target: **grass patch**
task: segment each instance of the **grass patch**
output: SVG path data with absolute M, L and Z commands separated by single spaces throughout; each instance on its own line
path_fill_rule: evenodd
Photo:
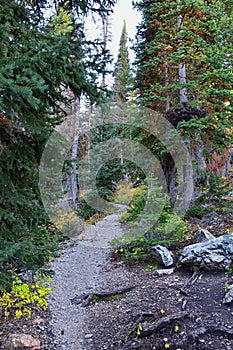
M 127 183 L 122 181 L 118 184 L 118 188 L 119 188 L 115 193 L 113 199 L 114 197 L 114 202 L 117 203 L 125 205 L 130 205 L 131 202 L 143 194 L 146 194 L 147 192 L 147 187 L 143 185 L 135 188 L 132 188 L 132 183 Z

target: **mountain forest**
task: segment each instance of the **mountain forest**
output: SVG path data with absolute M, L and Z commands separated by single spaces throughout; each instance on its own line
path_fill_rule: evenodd
M 118 21 L 122 29 L 116 61 L 110 49 L 112 31 L 111 22 L 117 0 L 0 0 L 0 263 L 0 318 L 2 323 L 31 317 L 37 308 L 47 309 L 50 290 L 47 284 L 55 274 L 49 263 L 58 257 L 61 247 L 78 235 L 89 225 L 94 225 L 115 211 L 117 205 L 126 207 L 119 220 L 127 232 L 122 240 L 114 237 L 112 259 L 131 266 L 143 266 L 150 271 L 158 268 L 157 264 L 151 263 L 151 248 L 159 244 L 164 245 L 175 254 L 193 241 L 193 234 L 202 219 L 207 217 L 210 228 L 217 219 L 225 218 L 227 223 L 219 226 L 215 235 L 233 234 L 233 146 L 233 2 L 229 0 L 147 0 L 133 1 L 132 5 L 141 15 L 134 40 L 129 41 L 126 21 Z M 144 331 L 141 320 L 132 332 L 138 340 Z M 120 349 L 161 349 L 150 345 L 138 347 L 131 344 Z M 90 20 L 97 28 L 90 38 L 88 26 Z M 174 348 L 166 339 L 162 348 Z M 17 343 L 15 348 L 25 348 Z M 192 349 L 205 349 L 197 346 Z

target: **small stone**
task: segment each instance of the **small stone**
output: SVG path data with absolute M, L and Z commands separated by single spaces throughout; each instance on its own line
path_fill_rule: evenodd
M 43 318 L 38 318 L 40 319 L 37 319 L 33 322 L 39 325 L 45 322 Z
M 13 349 L 19 347 L 26 348 L 30 348 L 34 350 L 39 350 L 41 349 L 40 344 L 40 340 L 35 338 L 30 335 L 24 334 L 10 334 L 7 339 L 5 345 L 5 350 L 15 350 Z
M 166 275 L 172 275 L 170 274 L 174 273 L 174 268 L 170 268 L 172 269 L 159 269 L 155 270 L 155 274 L 159 276 Z
M 204 229 L 202 229 L 198 230 L 195 234 L 194 241 L 195 243 L 199 243 L 209 241 L 213 239 L 215 239 L 215 238 L 208 230 Z
M 228 290 L 224 297 L 223 302 L 224 304 L 228 304 L 232 302 L 233 300 L 233 285 L 230 285 L 228 288 Z
M 86 334 L 85 337 L 87 339 L 89 339 L 93 337 L 93 334 Z

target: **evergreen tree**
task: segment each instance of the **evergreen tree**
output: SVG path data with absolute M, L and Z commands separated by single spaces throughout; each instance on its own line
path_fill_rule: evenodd
M 54 237 L 48 229 L 48 218 L 44 210 L 40 199 L 38 185 L 38 169 L 43 148 L 46 141 L 56 124 L 60 123 L 65 114 L 62 106 L 69 105 L 70 101 L 63 92 L 68 88 L 75 96 L 88 95 L 92 102 L 99 100 L 100 94 L 96 82 L 96 78 L 100 72 L 99 66 L 104 67 L 100 46 L 94 43 L 86 42 L 79 16 L 91 11 L 103 13 L 103 3 L 99 1 L 58 1 L 53 2 L 36 0 L 31 2 L 26 1 L 2 0 L 0 6 L 0 146 L 0 217 L 1 221 L 0 232 L 0 285 L 6 285 L 9 280 L 7 271 L 11 269 L 28 268 L 32 270 L 44 264 L 55 250 Z M 57 8 L 57 15 L 50 19 L 44 17 L 44 9 L 52 4 Z M 108 5 L 115 2 L 108 0 Z M 59 8 L 65 10 L 59 12 Z
M 176 127 L 181 130 L 182 135 L 192 143 L 186 142 L 194 152 L 199 151 L 195 155 L 198 167 L 203 166 L 203 146 L 208 150 L 225 148 L 232 144 L 232 138 L 229 131 L 232 130 L 232 89 L 233 85 L 232 64 L 232 45 L 230 40 L 233 36 L 232 26 L 229 25 L 232 19 L 232 5 L 228 1 L 182 0 L 141 0 L 136 6 L 142 13 L 142 21 L 138 28 L 136 46 L 135 44 L 137 70 L 136 83 L 140 104 L 162 113 Z M 174 161 L 161 144 L 152 137 L 141 132 L 143 143 L 159 156 L 166 178 L 170 195 L 175 192 L 176 173 Z M 176 198 L 172 198 L 173 203 Z
M 232 18 L 232 5 L 227 1 L 184 0 L 179 1 L 143 0 L 136 5 L 144 17 L 138 29 L 136 50 L 138 71 L 137 72 L 137 84 L 140 94 L 140 102 L 147 106 L 163 113 L 170 111 L 167 115 L 176 127 L 181 120 L 191 120 L 186 126 L 187 133 L 196 137 L 196 133 L 200 133 L 203 140 L 209 138 L 216 147 L 228 140 L 227 129 L 232 127 L 231 109 L 233 80 L 232 69 L 232 46 L 230 38 L 233 34 L 232 27 L 228 26 Z M 185 112 L 179 114 L 177 107 L 181 103 Z
M 113 89 L 114 95 L 113 99 L 115 100 L 124 102 L 128 100 L 129 94 L 130 86 L 132 83 L 132 72 L 130 66 L 129 55 L 128 50 L 127 37 L 126 22 L 124 19 L 124 22 L 121 37 L 120 39 L 119 50 L 118 56 L 113 75 L 114 77 L 114 82 Z

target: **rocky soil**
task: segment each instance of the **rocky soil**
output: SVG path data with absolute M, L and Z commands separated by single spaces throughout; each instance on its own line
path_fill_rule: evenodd
M 37 314 L 30 320 L 23 320 L 17 323 L 12 321 L 3 323 L 0 344 L 2 349 L 6 349 L 4 340 L 9 333 L 23 332 L 41 340 L 41 350 L 90 350 L 167 349 L 185 350 L 190 349 L 222 349 L 233 350 L 233 307 L 222 303 L 224 296 L 224 285 L 233 283 L 233 274 L 222 272 L 191 271 L 176 267 L 174 274 L 158 276 L 155 271 L 146 272 L 143 267 L 138 265 L 127 266 L 122 262 L 113 258 L 112 249 L 108 243 L 112 238 L 123 235 L 123 226 L 118 222 L 119 214 L 113 214 L 99 222 L 86 228 L 78 240 L 73 239 L 63 245 L 60 257 L 53 262 L 52 267 L 56 273 L 53 286 L 53 292 L 50 297 L 48 313 Z M 109 297 L 100 297 L 110 292 L 114 294 Z M 87 300 L 86 296 L 94 296 L 86 303 L 82 302 Z

